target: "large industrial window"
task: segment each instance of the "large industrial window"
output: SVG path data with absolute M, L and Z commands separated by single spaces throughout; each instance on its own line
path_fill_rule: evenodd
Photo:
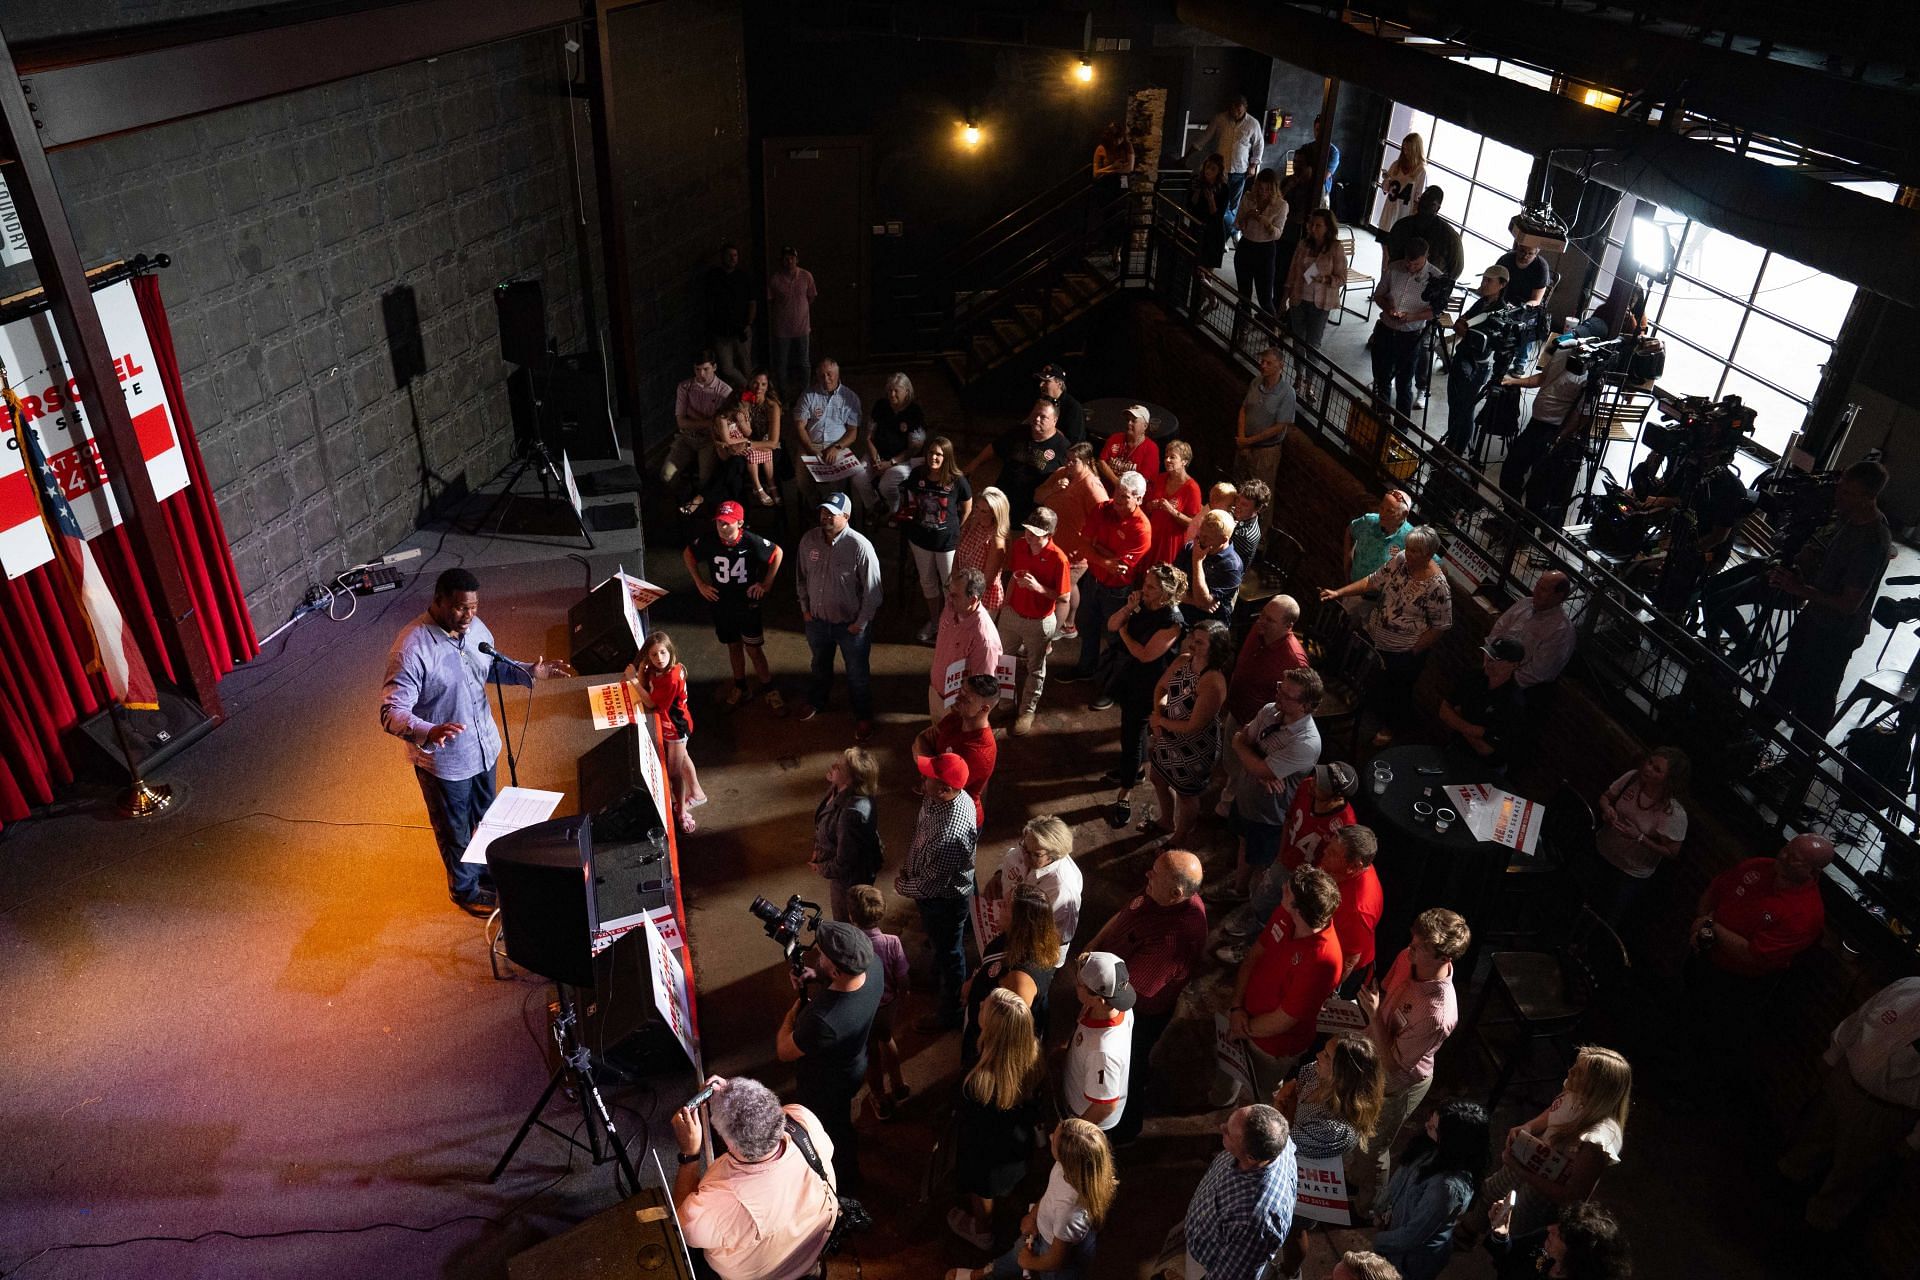
M 1854 285 L 1650 203 L 1623 199 L 1608 234 L 1591 301 L 1598 303 L 1611 291 L 1634 216 L 1647 216 L 1667 228 L 1675 250 L 1672 278 L 1650 289 L 1646 317 L 1666 345 L 1666 365 L 1659 385 L 1677 394 L 1719 397 L 1736 394 L 1757 413 L 1753 442 L 1768 454 L 1779 455 L 1802 424 L 1856 292 Z
M 1401 142 L 1409 131 L 1420 134 L 1426 146 L 1429 187 L 1442 186 L 1446 194 L 1442 214 L 1461 228 L 1468 274 L 1479 270 L 1512 247 L 1508 221 L 1522 210 L 1534 161 L 1533 155 L 1397 102 L 1389 117 L 1383 170 L 1399 158 Z M 1491 58 L 1463 58 L 1464 64 L 1549 91 L 1554 83 L 1550 74 Z M 1384 194 L 1377 190 L 1376 186 L 1369 219 L 1377 226 L 1384 209 Z

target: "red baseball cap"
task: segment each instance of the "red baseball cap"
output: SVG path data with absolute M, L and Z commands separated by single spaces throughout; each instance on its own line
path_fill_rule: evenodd
M 715 523 L 728 522 L 745 522 L 745 512 L 743 506 L 737 501 L 728 500 L 719 504 L 715 512 Z
M 938 755 L 916 757 L 919 772 L 924 776 L 937 779 L 947 786 L 957 789 L 963 789 L 971 778 L 967 762 L 955 753 L 944 752 Z

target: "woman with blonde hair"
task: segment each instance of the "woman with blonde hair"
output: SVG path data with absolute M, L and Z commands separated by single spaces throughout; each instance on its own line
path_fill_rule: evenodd
M 1527 1122 L 1508 1131 L 1499 1168 L 1485 1180 L 1464 1227 L 1475 1240 L 1488 1229 L 1492 1207 L 1512 1193 L 1517 1197 L 1507 1220 L 1514 1239 L 1546 1225 L 1562 1207 L 1590 1198 L 1604 1172 L 1620 1161 L 1631 1098 L 1632 1072 L 1626 1057 L 1614 1050 L 1597 1046 L 1581 1046 L 1551 1107 Z
M 1379 1055 L 1372 1041 L 1360 1033 L 1342 1033 L 1329 1039 L 1312 1062 L 1308 1063 L 1296 1078 L 1276 1091 L 1271 1102 L 1289 1119 L 1297 1158 L 1346 1161 L 1362 1150 L 1374 1134 L 1381 1112 L 1384 1090 L 1384 1075 Z M 1304 1258 L 1310 1221 L 1296 1214 L 1273 1273 L 1282 1280 L 1298 1278 Z
M 1034 1144 L 1040 1087 L 1046 1075 L 1028 1004 L 1011 990 L 993 989 L 979 1007 L 979 1058 L 963 1078 L 956 1107 L 955 1176 L 959 1189 L 969 1197 L 969 1209 L 951 1208 L 946 1222 L 957 1235 L 983 1249 L 991 1249 L 994 1200 L 1011 1193 L 1025 1177 Z
M 1282 194 L 1278 175 L 1274 169 L 1262 169 L 1247 189 L 1234 216 L 1240 239 L 1236 254 L 1236 270 L 1242 315 L 1246 313 L 1250 297 L 1257 297 L 1259 306 L 1270 314 L 1275 312 L 1275 284 L 1279 245 L 1288 213 L 1288 201 Z
M 1086 1120 L 1074 1118 L 1064 1120 L 1054 1131 L 1049 1146 L 1055 1161 L 1044 1194 L 1022 1220 L 1020 1241 L 985 1268 L 949 1270 L 945 1280 L 1017 1280 L 1024 1275 L 1039 1280 L 1079 1280 L 1092 1257 L 1095 1238 L 1112 1206 L 1118 1187 L 1111 1148 L 1104 1132 Z
M 963 1068 L 972 1066 L 979 1051 L 980 1025 L 979 1010 L 994 990 L 1006 990 L 1022 1000 L 1032 1012 L 1034 1033 L 1043 1039 L 1048 1028 L 1048 1001 L 1055 964 L 1062 944 L 1051 904 L 1037 884 L 1023 884 L 1007 898 L 1005 919 L 999 934 L 981 945 L 982 961 L 965 984 L 961 1060 Z
M 860 445 L 868 466 L 852 475 L 852 486 L 864 509 L 871 512 L 883 504 L 888 515 L 901 509 L 901 491 L 915 465 L 923 458 L 928 435 L 923 409 L 916 400 L 913 384 L 905 372 L 895 372 L 887 378 L 883 396 L 875 401 L 869 414 L 867 435 Z
M 980 569 L 987 579 L 987 589 L 981 604 L 996 620 L 1003 601 L 1002 572 L 1005 564 L 1011 521 L 1009 499 L 999 488 L 990 486 L 981 490 L 962 527 L 952 566 L 954 572 L 969 568 Z
M 863 747 L 851 746 L 834 757 L 827 770 L 828 792 L 816 807 L 814 847 L 809 866 L 829 882 L 829 900 L 834 920 L 850 921 L 849 893 L 855 885 L 872 885 L 883 862 L 884 848 L 876 824 L 876 798 L 878 787 L 878 766 L 872 754 Z
M 1153 539 L 1147 558 L 1148 563 L 1179 563 L 1180 550 L 1189 540 L 1187 532 L 1189 522 L 1202 512 L 1202 490 L 1189 473 L 1194 451 L 1188 442 L 1176 439 L 1168 443 L 1162 451 L 1162 471 L 1148 478 L 1148 489 L 1140 507 L 1148 516 Z
M 1379 222 L 1379 232 L 1384 237 L 1398 220 L 1413 211 L 1427 184 L 1427 170 L 1422 136 L 1416 132 L 1410 132 L 1403 138 L 1397 157 L 1384 173 L 1380 184 L 1386 200 Z

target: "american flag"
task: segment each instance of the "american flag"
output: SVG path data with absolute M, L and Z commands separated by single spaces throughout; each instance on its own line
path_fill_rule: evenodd
M 158 709 L 156 685 L 108 585 L 93 556 L 63 489 L 48 464 L 35 432 L 26 426 L 23 408 L 11 386 L 0 380 L 8 415 L 38 495 L 41 517 L 50 533 L 62 573 L 80 601 L 94 640 L 95 658 L 88 668 L 102 671 L 111 695 L 129 709 Z

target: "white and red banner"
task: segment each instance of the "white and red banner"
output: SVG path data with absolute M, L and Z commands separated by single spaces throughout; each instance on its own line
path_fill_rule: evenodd
M 0 361 L 4 361 L 8 382 L 20 399 L 22 425 L 35 434 L 52 475 L 59 484 L 83 537 L 90 539 L 121 522 L 93 430 L 58 339 L 51 314 L 43 311 L 0 327 Z M 119 382 L 157 498 L 165 499 L 188 486 L 186 461 L 131 283 L 124 281 L 93 293 L 113 361 L 111 373 Z M 54 559 L 31 476 L 14 434 L 9 432 L 0 453 L 0 567 L 14 579 Z

